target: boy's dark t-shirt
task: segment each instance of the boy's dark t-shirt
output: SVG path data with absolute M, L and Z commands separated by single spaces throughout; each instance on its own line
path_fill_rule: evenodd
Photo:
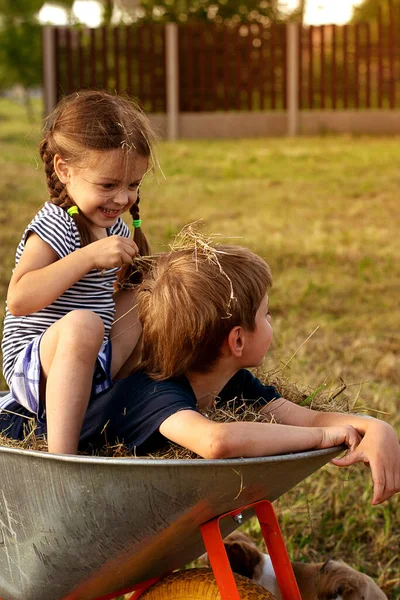
M 167 441 L 158 431 L 161 424 L 169 417 L 182 410 L 198 411 L 196 398 L 188 380 L 184 377 L 156 382 L 142 372 L 137 372 L 126 378 L 116 382 L 112 388 L 98 396 L 92 403 L 95 414 L 90 418 L 89 410 L 82 432 L 83 439 L 89 439 L 108 421 L 106 431 L 108 440 L 117 438 L 131 449 L 141 454 L 151 452 L 164 445 Z M 217 400 L 217 406 L 223 405 L 236 397 L 242 403 L 250 403 L 256 411 L 272 400 L 281 397 L 274 387 L 264 385 L 246 369 L 238 371 L 222 390 Z M 96 414 L 101 415 L 101 423 L 95 424 Z
M 99 448 L 107 444 L 123 443 L 140 455 L 152 452 L 166 444 L 166 440 L 158 431 L 161 424 L 169 417 L 182 410 L 198 411 L 196 398 L 188 380 L 184 377 L 155 382 L 143 372 L 137 372 L 124 379 L 117 381 L 112 388 L 91 399 L 82 428 L 80 439 L 80 450 L 90 445 Z M 280 396 L 274 387 L 264 385 L 247 370 L 243 369 L 235 374 L 220 393 L 216 401 L 217 408 L 236 398 L 238 406 L 251 404 L 255 411 Z M 21 427 L 17 420 L 26 421 L 24 416 L 9 418 L 3 413 L 0 418 L 0 430 L 10 437 L 19 438 Z M 46 433 L 46 423 L 39 420 L 37 434 Z M 16 410 L 22 415 L 21 408 L 18 404 Z M 13 423 L 10 429 L 11 419 Z

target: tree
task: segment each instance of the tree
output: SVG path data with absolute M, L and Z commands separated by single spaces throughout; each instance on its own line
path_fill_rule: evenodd
M 0 78 L 0 84 L 3 88 L 17 84 L 21 84 L 24 90 L 24 99 L 28 117 L 32 120 L 33 114 L 29 91 L 33 87 L 41 84 L 41 65 L 42 59 L 41 36 L 41 28 L 37 16 L 45 0 L 0 0 L 0 63 L 1 67 Z M 58 0 L 58 4 L 68 9 L 72 8 L 73 0 Z
M 387 20 L 390 13 L 390 7 L 392 7 L 392 13 L 398 24 L 399 23 L 400 17 L 400 0 L 364 0 L 359 6 L 355 6 L 353 10 L 353 15 L 352 22 L 376 22 L 380 10 L 382 11 L 384 19 Z
M 302 25 L 304 22 L 304 18 L 306 7 L 306 0 L 299 0 L 298 10 L 299 20 Z
M 238 23 L 243 22 L 268 22 L 281 20 L 284 16 L 279 7 L 279 0 L 156 0 L 116 0 L 116 4 L 133 16 L 135 20 L 167 22 L 205 21 Z
M 40 83 L 41 56 L 40 27 L 33 15 L 41 8 L 41 3 L 37 0 L 0 0 L 0 63 L 2 67 L 2 83 L 4 87 L 19 83 L 23 86 L 25 104 L 29 119 L 33 118 L 32 108 L 28 89 Z
M 110 24 L 112 18 L 114 6 L 113 0 L 104 0 L 102 1 L 103 7 L 103 20 L 105 24 Z

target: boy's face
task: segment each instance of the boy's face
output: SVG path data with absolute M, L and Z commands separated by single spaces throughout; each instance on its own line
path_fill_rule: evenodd
M 255 330 L 251 332 L 246 330 L 245 352 L 244 357 L 246 361 L 246 367 L 256 367 L 262 364 L 264 357 L 268 350 L 273 336 L 273 332 L 271 324 L 271 318 L 269 312 L 269 302 L 268 295 L 266 294 L 256 314 L 255 323 Z

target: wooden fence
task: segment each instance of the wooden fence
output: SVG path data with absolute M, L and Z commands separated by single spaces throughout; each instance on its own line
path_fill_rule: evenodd
M 64 95 L 83 88 L 101 88 L 114 90 L 138 97 L 147 110 L 154 112 L 165 112 L 165 28 L 157 25 L 145 25 L 138 27 L 121 26 L 110 28 L 88 29 L 64 27 L 55 27 L 51 29 L 56 79 L 56 100 Z
M 394 35 L 394 22 L 384 25 L 381 19 L 376 23 L 364 23 L 340 26 L 331 25 L 303 28 L 299 37 L 299 54 L 300 58 L 299 79 L 299 107 L 311 109 L 318 108 L 344 109 L 351 108 L 380 108 L 387 107 L 393 109 L 400 106 L 400 96 L 395 74 L 400 72 L 400 50 L 399 37 Z
M 46 28 L 44 36 L 44 64 L 46 103 L 48 111 L 62 95 L 84 88 L 104 88 L 126 93 L 138 99 L 146 111 L 153 114 L 169 113 L 169 90 L 173 90 L 177 114 L 274 111 L 278 113 L 286 110 L 305 111 L 327 110 L 396 109 L 400 107 L 399 73 L 400 69 L 400 23 L 396 23 L 392 14 L 384 20 L 380 11 L 376 22 L 340 26 L 330 25 L 303 27 L 294 24 L 263 26 L 259 24 L 229 26 L 206 24 L 147 24 L 94 29 L 61 27 Z M 176 73 L 171 85 L 171 73 Z
M 286 27 L 277 25 L 267 28 L 256 25 L 231 28 L 211 25 L 190 24 L 178 26 L 180 111 L 248 110 L 279 109 L 285 108 L 286 96 Z M 145 25 L 95 29 L 52 28 L 52 42 L 55 52 L 57 99 L 67 93 L 87 87 L 101 87 L 127 93 L 139 98 L 145 109 L 152 112 L 166 112 L 165 51 L 165 26 L 151 24 Z

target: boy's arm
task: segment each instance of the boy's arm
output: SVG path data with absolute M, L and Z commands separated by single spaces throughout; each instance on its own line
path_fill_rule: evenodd
M 370 417 L 341 413 L 315 411 L 295 404 L 287 400 L 280 398 L 267 405 L 261 412 L 273 416 L 277 423 L 307 427 L 325 427 L 345 425 L 352 425 L 362 437 L 362 441 L 355 449 L 350 451 L 343 458 L 333 459 L 333 464 L 343 467 L 359 462 L 363 462 L 370 465 L 374 487 L 373 504 L 378 504 L 389 498 L 395 493 L 400 491 L 400 447 L 398 438 L 395 431 L 388 423 Z
M 159 428 L 160 433 L 170 440 L 206 458 L 252 457 L 274 455 L 313 449 L 326 448 L 344 443 L 353 451 L 361 439 L 354 428 L 349 426 L 329 427 L 300 427 L 263 423 L 246 422 L 224 423 L 213 422 L 197 412 L 189 410 L 182 410 L 175 413 L 163 421 Z

